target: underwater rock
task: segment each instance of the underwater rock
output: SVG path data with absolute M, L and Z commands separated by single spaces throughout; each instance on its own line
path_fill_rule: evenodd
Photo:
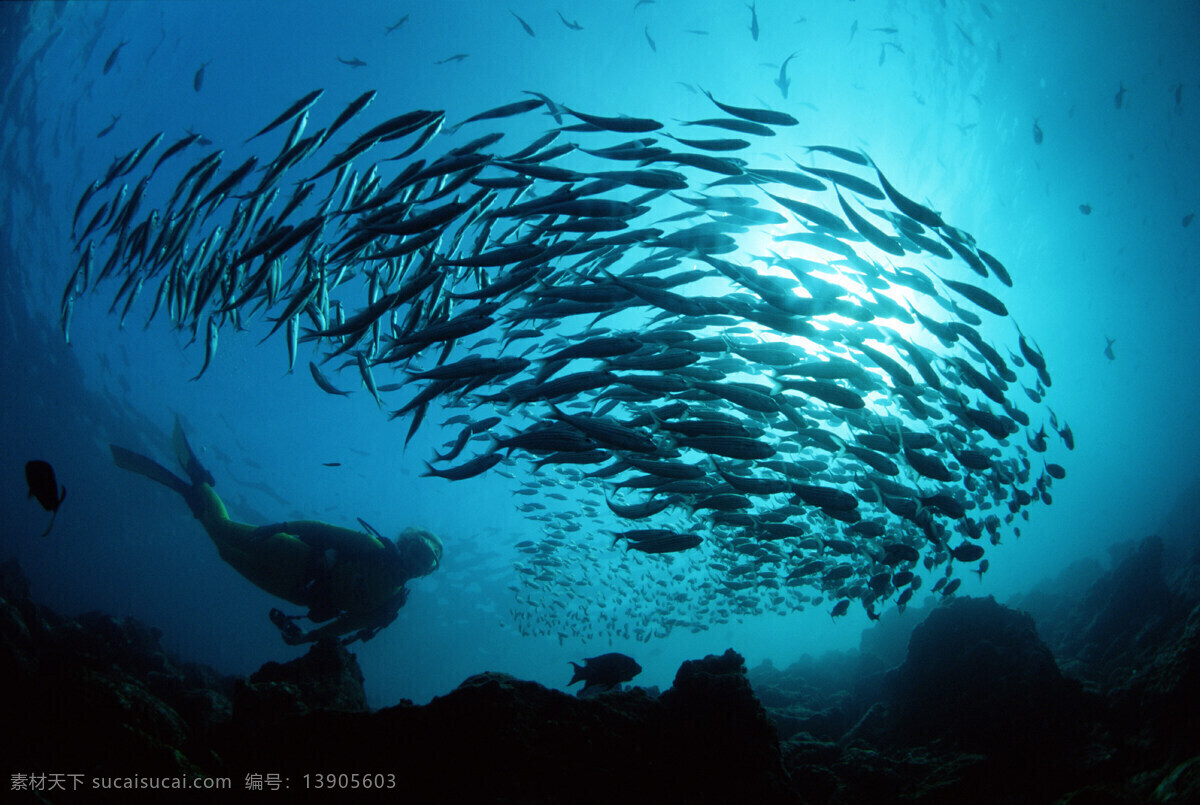
M 1034 756 L 1046 743 L 1077 740 L 1084 709 L 1080 683 L 1062 676 L 1048 647 L 1039 639 L 1032 617 L 1003 607 L 990 598 L 958 598 L 937 609 L 913 633 L 905 663 L 888 674 L 883 690 L 889 709 L 887 742 L 907 747 L 945 739 L 968 750 L 1007 756 Z
M 1128 683 L 1113 692 L 1114 709 L 1125 732 L 1139 736 L 1142 741 L 1158 745 L 1177 760 L 1182 760 L 1183 753 L 1200 753 L 1200 604 L 1190 612 L 1181 635 L 1155 652 L 1152 661 L 1138 670 Z
M 307 708 L 322 708 L 348 712 L 366 712 L 367 707 L 363 676 L 355 657 L 335 640 L 317 641 L 304 656 L 283 664 L 269 661 L 249 678 L 250 685 L 256 685 L 288 682 L 295 686 Z

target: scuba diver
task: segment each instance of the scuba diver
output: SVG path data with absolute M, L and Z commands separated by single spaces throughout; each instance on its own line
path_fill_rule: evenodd
M 188 477 L 186 481 L 147 457 L 115 445 L 110 445 L 114 463 L 120 468 L 143 475 L 178 492 L 205 529 L 224 561 L 262 590 L 308 610 L 307 615 L 287 615 L 273 608 L 269 616 L 289 645 L 329 638 L 340 638 L 343 644 L 369 639 L 394 620 L 407 598 L 406 581 L 432 573 L 441 564 L 442 544 L 438 537 L 424 529 L 408 528 L 393 542 L 359 519 L 369 534 L 316 521 L 287 521 L 258 527 L 232 520 L 213 488 L 214 477 L 200 464 L 187 441 L 177 417 L 173 437 L 175 452 Z M 304 617 L 324 625 L 305 632 L 293 622 Z

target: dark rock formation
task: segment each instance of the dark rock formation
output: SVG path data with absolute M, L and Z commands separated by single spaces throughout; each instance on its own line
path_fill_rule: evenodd
M 200 775 L 230 777 L 239 793 L 249 774 L 276 774 L 290 792 L 315 790 L 317 774 L 370 774 L 390 797 L 423 801 L 516 802 L 746 802 L 867 803 L 890 802 L 1200 802 L 1200 601 L 1188 593 L 1189 564 L 1163 571 L 1164 545 L 1184 557 L 1180 542 L 1149 540 L 1128 547 L 1110 573 L 1086 564 L 1030 595 L 1040 620 L 987 599 L 953 598 L 901 618 L 886 616 L 864 636 L 862 650 L 801 659 L 783 671 L 766 662 L 749 674 L 735 651 L 684 663 L 663 694 L 636 688 L 577 697 L 498 673 L 479 673 L 423 707 L 404 701 L 372 713 L 366 709 L 362 676 L 354 657 L 335 642 L 314 645 L 301 659 L 266 665 L 246 679 L 224 678 L 204 666 L 177 661 L 160 649 L 160 632 L 135 620 L 94 613 L 64 619 L 30 600 L 27 581 L 14 563 L 0 565 L 0 713 L 20 738 L 7 757 L 15 772 L 54 769 L 89 775 Z M 1054 653 L 1072 670 L 1064 676 Z
M 1085 709 L 1079 682 L 1063 678 L 1048 647 L 1038 637 L 1032 617 L 1000 606 L 991 598 L 955 599 L 936 609 L 912 634 L 906 661 L 889 674 L 884 686 L 888 726 L 881 738 L 895 746 L 921 745 L 943 739 L 969 751 L 1033 759 L 1047 742 L 1076 744 Z
M 419 801 L 510 802 L 612 802 L 616 800 L 795 802 L 774 729 L 747 682 L 743 659 L 734 651 L 683 664 L 673 687 L 657 698 L 642 689 L 615 691 L 583 699 L 497 673 L 478 674 L 424 707 L 406 703 L 367 713 L 360 670 L 352 655 L 336 642 L 315 645 L 305 656 L 285 664 L 269 663 L 246 680 L 222 678 L 210 669 L 173 660 L 159 647 L 160 632 L 134 620 L 89 613 L 75 620 L 61 618 L 31 602 L 21 569 L 10 563 L 0 567 L 0 715 L 8 725 L 20 725 L 21 742 L 6 756 L 14 773 L 59 770 L 88 775 L 228 776 L 240 792 L 247 774 L 279 774 L 292 791 L 312 790 L 316 774 L 373 774 L 397 798 Z

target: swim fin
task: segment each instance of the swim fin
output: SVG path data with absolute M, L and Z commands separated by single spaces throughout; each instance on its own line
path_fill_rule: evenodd
M 192 486 L 150 458 L 121 447 L 109 444 L 115 465 L 123 469 L 136 473 L 155 481 L 179 493 L 190 505 L 194 496 Z
M 176 415 L 173 436 L 173 442 L 177 459 L 194 487 L 206 482 L 209 486 L 215 486 L 215 479 L 208 470 L 203 467 L 192 450 L 183 431 L 178 415 Z

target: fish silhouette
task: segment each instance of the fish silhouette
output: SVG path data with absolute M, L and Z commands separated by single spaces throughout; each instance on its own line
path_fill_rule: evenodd
M 29 487 L 28 497 L 35 497 L 45 510 L 52 512 L 51 522 L 41 536 L 44 537 L 48 535 L 53 525 L 59 507 L 66 497 L 65 487 L 59 487 L 52 466 L 47 462 L 39 460 L 34 460 L 26 463 L 25 472 L 27 483 Z

